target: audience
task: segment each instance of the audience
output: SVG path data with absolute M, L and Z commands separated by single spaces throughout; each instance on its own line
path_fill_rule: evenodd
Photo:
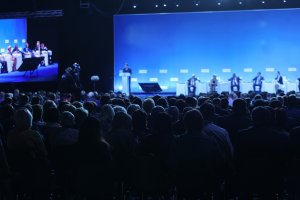
M 202 94 L 198 99 L 182 95 L 166 97 L 157 95 L 145 99 L 132 95 L 127 98 L 121 94 L 108 93 L 100 94 L 94 92 L 90 95 L 83 93 L 82 101 L 72 101 L 72 95 L 67 94 L 40 92 L 33 93 L 29 92 L 25 93 L 16 90 L 12 93 L 1 92 L 0 105 L 0 194 L 11 194 L 22 195 L 28 199 L 120 199 L 125 195 L 133 196 L 142 193 L 151 199 L 159 198 L 170 199 L 172 195 L 177 195 L 178 199 L 212 199 L 226 199 L 229 192 L 232 198 L 247 199 L 282 199 L 287 195 L 293 199 L 300 199 L 300 161 L 300 100 L 294 93 L 282 95 L 263 93 L 259 95 L 252 93 L 238 95 L 225 93 L 209 95 Z

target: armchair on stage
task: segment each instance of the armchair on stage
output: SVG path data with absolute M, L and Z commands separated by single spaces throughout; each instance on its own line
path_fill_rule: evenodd
M 126 72 L 123 72 L 121 69 L 119 72 L 119 75 L 122 79 L 122 93 L 124 93 L 128 95 L 130 94 L 130 80 L 131 82 L 130 78 L 131 74 Z

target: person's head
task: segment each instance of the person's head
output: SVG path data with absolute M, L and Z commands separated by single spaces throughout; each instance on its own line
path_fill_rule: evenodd
M 42 121 L 43 111 L 43 109 L 41 105 L 40 104 L 36 104 L 32 106 L 33 121 L 35 122 L 40 121 Z
M 288 116 L 286 110 L 283 108 L 277 108 L 273 111 L 275 111 L 275 124 L 280 127 L 285 127 L 288 120 Z
M 60 118 L 61 124 L 64 128 L 65 127 L 69 128 L 74 127 L 75 123 L 75 117 L 72 113 L 68 111 L 64 111 L 61 115 Z
M 40 41 L 37 41 L 36 44 L 37 47 L 40 47 Z
M 111 105 L 107 104 L 106 104 L 102 106 L 101 109 L 101 118 L 104 118 L 109 120 L 112 121 L 115 115 L 115 112 Z
M 43 43 L 41 43 L 41 48 L 44 48 L 45 46 L 45 44 Z
M 81 127 L 81 126 L 83 122 L 88 116 L 88 111 L 82 107 L 80 108 L 78 108 L 76 109 L 74 114 L 75 118 L 75 123 L 77 128 Z
M 280 75 L 280 71 L 277 71 L 277 75 Z
M 137 104 L 130 104 L 127 108 L 127 113 L 132 116 L 132 115 L 135 111 L 140 109 L 140 106 Z
M 80 126 L 78 142 L 80 144 L 86 144 L 95 143 L 99 142 L 102 138 L 101 129 L 102 129 L 100 121 L 97 118 L 93 117 L 87 117 L 83 122 L 81 128 Z
M 161 97 L 161 98 L 158 99 L 156 105 L 161 106 L 164 108 L 167 108 L 168 106 L 168 102 L 166 98 Z
M 7 47 L 8 51 L 12 51 L 12 47 L 10 45 Z
M 29 48 L 29 43 L 27 41 L 25 44 L 26 48 Z
M 262 106 L 258 106 L 253 109 L 251 114 L 254 127 L 255 126 L 265 126 L 270 124 L 271 115 L 269 110 L 266 108 Z
M 195 74 L 192 74 L 192 78 L 195 78 Z
M 46 100 L 43 105 L 43 110 L 45 111 L 52 107 L 56 108 L 57 106 L 55 102 L 51 100 Z
M 190 106 L 191 107 L 196 108 L 197 104 L 197 99 L 194 97 L 190 97 L 190 96 L 186 98 L 185 103 L 186 101 L 186 106 Z
M 239 99 L 235 99 L 233 102 L 233 104 L 232 109 L 233 113 L 241 115 L 244 115 L 248 113 L 247 102 L 245 100 L 238 98 Z
M 201 132 L 203 128 L 203 117 L 201 113 L 197 110 L 196 109 L 192 109 L 192 110 L 187 111 L 184 116 L 183 120 L 185 128 L 189 133 L 189 131 L 196 132 L 194 131 Z
M 126 69 L 130 68 L 129 67 L 128 63 L 125 63 L 124 68 Z
M 205 120 L 212 121 L 215 115 L 215 106 L 213 104 L 206 102 L 204 103 L 200 106 L 200 111 L 202 115 Z
M 51 107 L 48 109 L 44 110 L 43 117 L 44 121 L 48 123 L 58 123 L 60 118 L 60 114 L 58 109 L 55 107 Z
M 120 106 L 116 105 L 118 106 L 114 106 L 113 108 L 115 113 L 117 113 L 122 112 L 127 114 L 127 111 L 124 107 Z
M 132 114 L 132 125 L 134 130 L 145 130 L 147 127 L 147 113 L 144 111 L 140 109 L 135 111 Z
M 214 73 L 213 78 L 214 79 L 218 78 L 217 77 Z
M 261 74 L 261 72 L 259 72 L 258 71 L 257 76 L 260 76 Z
M 167 109 L 167 113 L 171 116 L 172 122 L 177 122 L 179 119 L 179 109 L 175 106 L 171 106 Z
M 31 128 L 32 124 L 33 117 L 29 110 L 25 108 L 22 108 L 17 110 L 14 117 L 15 121 L 15 125 L 16 129 L 21 130 L 26 130 L 30 128 Z
M 236 73 L 233 73 L 233 77 L 236 77 Z
M 112 129 L 115 130 L 123 130 L 130 131 L 131 129 L 132 123 L 132 119 L 127 113 L 121 112 L 119 112 L 115 114 L 112 124 Z
M 168 135 L 172 135 L 172 121 L 171 116 L 164 112 L 161 112 L 156 116 L 154 125 L 153 130 L 153 134 L 159 134 L 159 136 Z
M 148 98 L 144 100 L 142 106 L 144 111 L 148 114 L 150 114 L 152 110 L 155 105 L 155 103 L 153 99 L 152 98 Z

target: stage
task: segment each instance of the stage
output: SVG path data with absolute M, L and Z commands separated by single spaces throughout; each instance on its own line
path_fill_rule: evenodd
M 46 82 L 55 81 L 57 80 L 58 70 L 58 63 L 53 63 L 53 64 L 46 66 L 40 66 L 31 74 L 29 71 L 25 73 L 26 72 L 13 71 L 15 72 L 4 73 L 0 74 L 0 83 L 10 83 L 29 82 Z

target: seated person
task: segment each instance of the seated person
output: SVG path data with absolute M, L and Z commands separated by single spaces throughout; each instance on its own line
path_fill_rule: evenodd
M 261 76 L 261 72 L 258 72 L 256 77 L 252 79 L 253 83 L 253 91 L 255 92 L 259 92 L 260 94 L 262 86 L 262 81 L 265 79 L 263 78 L 265 77 Z M 257 86 L 259 88 L 258 91 L 256 90 Z
M 44 43 L 41 43 L 40 48 L 41 51 L 48 51 L 48 50 Z
M 230 81 L 231 85 L 231 92 L 239 92 L 240 90 L 240 79 L 241 81 L 240 77 L 236 76 L 236 75 L 234 72 L 233 75 L 230 79 L 227 80 Z M 236 90 L 233 89 L 236 88 Z
M 2 54 L 0 52 L 0 65 L 1 73 L 7 73 L 8 72 L 7 69 L 8 71 L 7 66 L 7 62 Z
M 187 82 L 188 86 L 188 95 L 191 96 L 195 96 L 196 90 L 196 82 L 199 81 L 195 76 L 195 74 L 193 74 L 191 78 L 189 78 Z
M 275 79 L 275 91 L 276 93 L 282 88 L 283 84 L 283 78 L 280 73 L 280 71 L 278 71 L 276 76 Z
M 216 76 L 217 75 L 213 75 L 212 79 L 210 81 L 209 86 L 210 88 L 210 92 L 216 92 L 216 89 L 218 85 L 218 80 Z
M 23 58 L 30 58 L 32 55 L 32 51 L 29 47 L 29 43 L 27 42 L 26 41 L 25 46 L 23 49 Z
M 15 44 L 15 46 L 12 51 L 14 53 L 20 53 L 20 52 L 19 48 L 17 44 Z

